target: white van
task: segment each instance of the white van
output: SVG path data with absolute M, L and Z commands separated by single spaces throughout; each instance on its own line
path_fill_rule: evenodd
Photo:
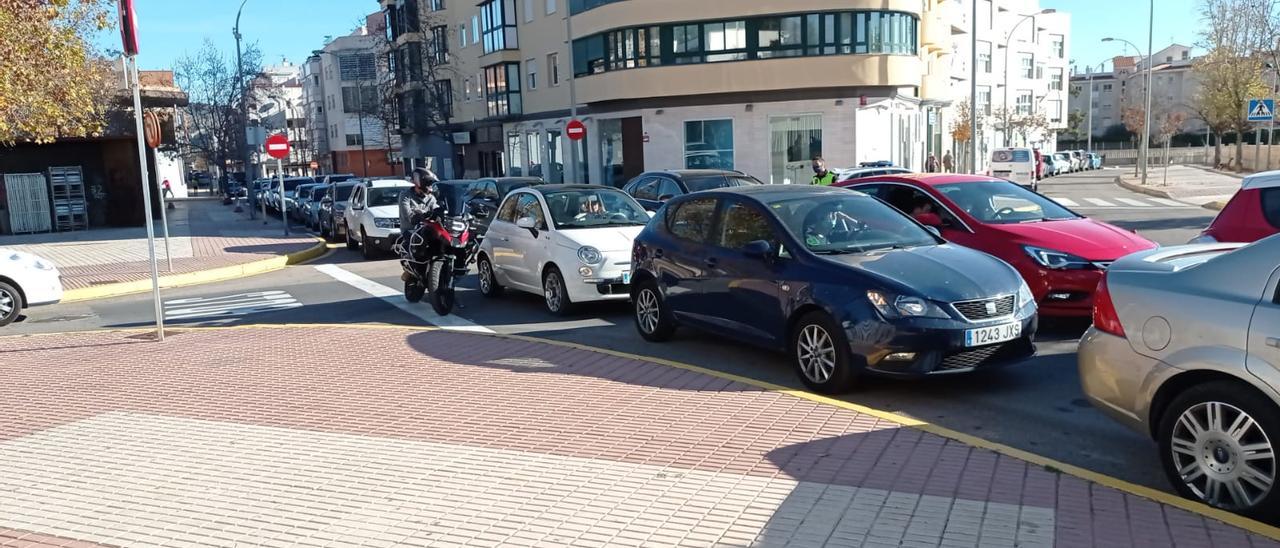
M 990 172 L 993 177 L 1005 179 L 1034 190 L 1038 187 L 1036 177 L 1035 152 L 1030 148 L 998 148 L 992 152 L 990 168 Z

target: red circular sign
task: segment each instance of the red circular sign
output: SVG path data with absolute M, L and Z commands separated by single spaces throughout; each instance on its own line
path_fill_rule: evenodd
M 288 156 L 290 149 L 289 141 L 287 136 L 283 134 L 275 134 L 268 137 L 264 143 L 264 147 L 268 155 L 277 159 L 283 159 Z
M 575 120 L 571 120 L 566 127 L 566 133 L 569 139 L 576 141 L 583 139 L 586 135 L 586 130 L 585 126 L 581 121 Z

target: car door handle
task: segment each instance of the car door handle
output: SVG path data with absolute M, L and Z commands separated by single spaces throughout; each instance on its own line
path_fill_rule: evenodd
M 1274 337 L 1267 337 L 1266 340 L 1266 344 L 1271 347 L 1280 348 L 1280 338 Z

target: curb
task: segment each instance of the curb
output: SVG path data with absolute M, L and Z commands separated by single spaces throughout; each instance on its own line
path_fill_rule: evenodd
M 1057 473 L 1068 475 L 1189 512 L 1274 540 L 1280 540 L 1280 528 L 1173 494 L 1140 485 L 978 437 L 911 417 L 768 382 L 671 360 L 568 342 L 522 335 L 465 332 L 473 335 L 494 337 L 582 350 L 642 361 L 716 377 L 799 398 L 864 414 L 965 444 L 1019 459 Z M 388 324 L 251 324 L 247 325 L 212 327 L 187 327 L 165 328 L 166 333 L 189 331 L 218 331 L 252 329 L 293 329 L 313 327 L 333 327 L 380 330 L 425 331 L 450 331 L 436 326 L 419 326 Z M 4 336 L 0 339 L 63 335 L 71 333 L 151 332 L 152 328 L 125 328 Z
M 328 251 L 328 243 L 316 237 L 317 244 L 305 250 L 261 260 L 200 271 L 160 276 L 159 283 L 161 289 L 198 285 L 260 274 L 282 269 L 287 266 L 307 262 L 319 257 Z M 148 279 L 67 290 L 64 294 L 61 302 L 66 303 L 94 300 L 145 292 L 152 290 L 152 281 Z
M 1114 182 L 1119 186 L 1130 191 L 1155 197 L 1177 200 L 1167 192 L 1145 187 L 1125 181 L 1122 176 L 1117 175 Z M 1214 201 L 1200 205 L 1204 208 L 1215 211 L 1221 211 L 1227 203 L 1223 201 Z

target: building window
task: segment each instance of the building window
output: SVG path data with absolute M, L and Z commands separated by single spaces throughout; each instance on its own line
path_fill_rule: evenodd
M 481 11 L 481 31 L 483 42 L 484 54 L 506 49 L 518 49 L 519 45 L 517 38 L 515 0 L 491 0 L 480 5 Z
M 431 29 L 431 38 L 428 44 L 430 58 L 435 65 L 440 65 L 448 63 L 448 47 L 447 26 L 436 26 Z
M 552 53 L 547 55 L 547 64 L 550 80 L 550 85 L 553 87 L 560 85 L 560 75 L 558 61 L 558 53 Z
M 472 16 L 471 21 L 472 41 L 472 45 L 480 43 L 480 34 L 481 30 L 479 20 L 479 16 Z
M 1043 64 L 1037 64 L 1035 68 L 1035 79 L 1039 80 L 1044 79 L 1045 67 Z
M 689 169 L 719 169 L 730 170 L 734 169 L 734 152 L 733 123 L 731 119 L 719 120 L 686 121 L 684 125 L 685 133 L 685 167 Z
M 537 66 L 536 59 L 529 59 L 525 61 L 527 77 L 527 89 L 532 90 L 537 89 Z
M 467 34 L 467 28 L 465 23 L 458 25 L 459 45 L 460 48 L 464 48 L 468 45 Z
M 546 6 L 545 13 L 548 15 L 554 14 L 557 10 L 557 4 L 556 0 L 546 0 Z
M 607 42 L 607 49 L 606 53 L 608 70 L 615 70 L 656 65 L 661 63 L 659 53 L 661 44 L 658 26 L 649 28 L 629 29 L 610 32 L 604 35 Z
M 1020 70 L 1020 74 L 1023 79 L 1032 79 L 1034 76 L 1033 70 L 1034 64 L 1033 56 L 1029 54 L 1019 54 Z
M 702 35 L 699 24 L 674 26 L 673 31 L 673 41 L 672 50 L 675 55 L 675 63 L 697 63 L 702 61 Z
M 1032 106 L 1033 99 L 1032 90 L 1018 90 L 1016 98 L 1016 113 L 1019 115 L 1030 115 Z
M 520 89 L 520 83 L 521 79 L 519 63 L 501 63 L 484 68 L 484 82 L 486 109 L 489 117 L 501 117 L 522 113 L 522 105 Z
M 977 111 L 983 115 L 990 116 L 991 112 L 991 90 L 990 86 L 978 86 L 977 91 Z
M 988 74 L 992 72 L 991 42 L 977 41 L 977 61 L 979 70 Z
M 469 76 L 464 79 L 464 101 L 468 102 L 472 101 L 473 91 L 472 85 L 472 80 Z
M 1065 42 L 1064 35 L 1058 34 L 1050 34 L 1051 48 L 1055 56 L 1060 59 L 1065 58 Z
M 346 146 L 359 146 L 363 144 L 363 138 L 361 134 L 346 134 Z
M 1060 123 L 1062 120 L 1061 112 L 1062 108 L 1062 100 L 1047 100 L 1048 118 L 1051 123 Z
M 813 156 L 822 154 L 822 115 L 812 115 L 769 117 L 771 162 L 770 178 L 769 182 L 775 184 L 803 184 L 808 182 L 812 173 L 807 167 Z
M 1108 83 L 1109 84 L 1103 84 L 1102 89 L 1104 91 L 1112 91 L 1113 87 L 1113 85 Z
M 526 23 L 531 23 L 534 19 L 535 12 L 533 8 L 534 0 L 524 0 L 523 8 L 524 14 L 524 18 Z
M 445 0 L 428 0 L 431 11 L 440 11 L 445 9 Z
M 770 18 L 759 21 L 757 33 L 758 47 L 758 55 L 760 58 L 798 56 L 803 54 L 804 34 L 803 29 L 805 20 L 800 16 Z
M 376 112 L 378 103 L 378 95 L 375 88 L 369 87 L 358 87 L 353 86 L 342 88 L 343 113 L 355 113 L 362 112 L 366 114 Z
M 1059 67 L 1054 67 L 1049 69 L 1049 90 L 1063 90 L 1063 69 Z
M 339 73 L 341 81 L 370 80 L 376 78 L 376 67 L 375 54 L 371 53 L 362 53 L 358 54 L 339 55 Z

